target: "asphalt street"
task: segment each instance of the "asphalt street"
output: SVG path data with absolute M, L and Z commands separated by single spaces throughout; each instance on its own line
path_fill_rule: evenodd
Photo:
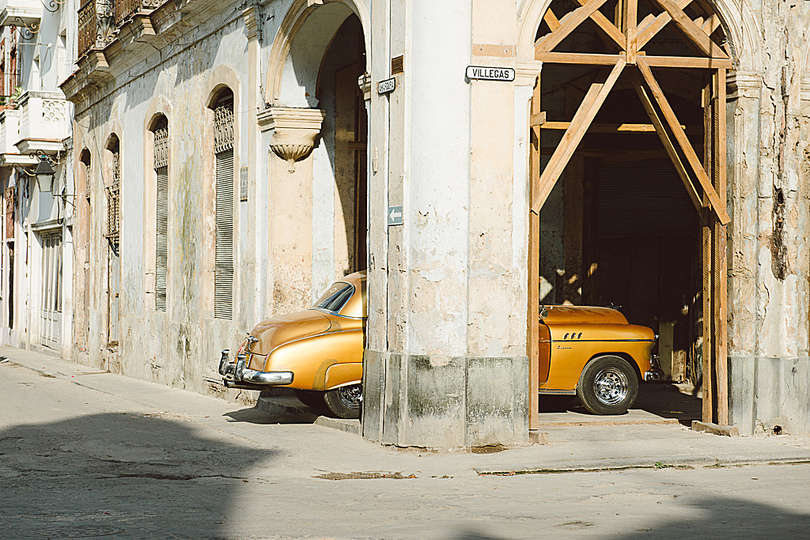
M 295 417 L 106 373 L 31 352 L 0 348 L 8 360 L 0 363 L 0 538 L 425 538 L 471 540 L 550 537 L 594 538 L 775 537 L 807 537 L 810 525 L 810 443 L 807 438 L 788 435 L 732 438 L 696 433 L 677 423 L 647 422 L 583 425 L 577 422 L 548 423 L 549 444 L 523 446 L 486 454 L 381 447 L 350 433 L 299 420 Z

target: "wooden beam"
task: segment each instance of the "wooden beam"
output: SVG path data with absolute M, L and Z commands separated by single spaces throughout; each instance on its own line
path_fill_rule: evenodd
M 725 225 L 715 222 L 714 227 L 714 265 L 715 339 L 716 360 L 715 364 L 717 385 L 716 395 L 718 424 L 729 425 L 728 349 L 728 276 L 727 229 Z M 714 145 L 714 168 L 715 186 L 721 200 L 725 201 L 727 196 L 726 131 L 726 70 L 718 69 L 715 76 L 715 97 L 713 101 Z
M 530 125 L 531 127 L 540 126 L 548 122 L 546 120 L 547 115 L 546 111 L 542 111 L 538 112 L 531 112 Z
M 673 21 L 686 37 L 702 52 L 710 57 L 718 56 L 728 58 L 725 52 L 718 44 L 714 43 L 708 35 L 686 15 L 682 9 L 670 0 L 652 0 L 657 3 L 669 14 Z
M 618 124 L 592 123 L 587 132 L 596 133 L 652 133 L 656 132 L 655 126 L 651 124 L 646 124 L 624 123 Z M 538 125 L 543 129 L 552 130 L 567 130 L 572 122 L 552 121 L 546 121 Z M 682 129 L 686 130 L 688 126 L 682 125 Z M 691 129 L 697 129 L 693 125 Z
M 553 12 L 550 7 L 546 11 L 543 18 L 546 23 L 549 27 L 552 32 L 556 30 L 560 26 L 560 22 L 556 16 Z
M 608 54 L 574 53 L 556 52 L 535 52 L 535 59 L 547 63 L 594 65 L 614 65 L 620 60 L 624 60 L 624 55 Z
M 634 88 L 644 108 L 651 120 L 668 156 L 673 164 L 693 204 L 698 212 L 702 212 L 704 206 L 699 194 L 693 183 L 686 167 L 659 114 L 651 98 L 639 77 L 635 73 L 633 78 L 635 82 Z
M 601 11 L 597 10 L 591 14 L 590 18 L 605 37 L 608 38 L 607 41 L 616 45 L 620 51 L 625 49 L 625 36 L 608 18 L 603 15 Z M 582 6 L 586 4 L 587 0 L 574 0 Z
M 712 229 L 709 223 L 710 217 L 707 212 L 703 216 L 702 234 L 701 236 L 702 254 L 702 350 L 702 421 L 714 423 L 714 399 L 712 369 L 713 338 L 712 333 L 712 323 L 713 304 L 712 293 Z
M 721 201 L 692 146 L 676 117 L 664 94 L 643 57 L 639 56 L 637 65 L 653 97 L 657 103 L 675 139 L 679 145 L 709 201 L 721 224 L 729 224 L 730 218 L 726 211 L 725 201 Z
M 675 68 L 719 69 L 717 68 L 728 69 L 733 68 L 732 60 L 727 58 L 686 57 L 656 56 L 644 56 L 646 62 L 650 67 Z
M 666 11 L 653 18 L 650 14 L 645 18 L 639 26 L 638 37 L 638 46 L 639 51 L 672 20 L 670 15 Z M 676 6 L 682 10 L 689 6 L 693 0 L 679 0 Z
M 624 26 L 626 34 L 626 51 L 628 64 L 635 64 L 638 51 L 637 31 L 638 17 L 638 0 L 624 0 Z
M 587 3 L 564 16 L 559 27 L 555 30 L 539 39 L 535 44 L 535 51 L 550 51 L 555 47 L 583 22 L 586 20 L 606 2 L 606 0 L 589 0 Z
M 625 59 L 620 59 L 611 71 L 603 83 L 597 82 L 592 83 L 573 119 L 569 128 L 563 135 L 561 140 L 545 168 L 539 180 L 540 190 L 537 196 L 532 202 L 532 212 L 538 213 L 593 120 L 622 72 L 626 64 Z
M 539 426 L 539 356 L 539 295 L 540 285 L 539 281 L 540 271 L 540 215 L 529 211 L 528 309 L 527 314 L 527 354 L 529 358 L 529 430 L 537 430 Z M 541 164 L 539 130 L 531 134 L 529 162 L 530 172 L 529 178 L 530 201 L 536 197 L 539 191 L 540 168 Z M 541 114 L 541 103 L 540 82 L 538 78 L 532 97 L 530 113 L 531 118 Z
M 700 28 L 709 36 L 720 26 L 720 20 L 717 14 L 713 14 L 704 21 Z

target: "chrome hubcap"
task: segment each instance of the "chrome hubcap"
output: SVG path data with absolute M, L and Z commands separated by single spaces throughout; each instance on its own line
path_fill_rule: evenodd
M 613 367 L 607 367 L 598 372 L 594 380 L 594 393 L 597 399 L 602 403 L 608 405 L 616 405 L 625 399 L 628 394 L 629 382 L 625 373 L 620 369 Z
M 354 385 L 338 388 L 338 395 L 343 405 L 351 409 L 355 409 L 359 408 L 362 402 L 362 389 L 361 385 Z

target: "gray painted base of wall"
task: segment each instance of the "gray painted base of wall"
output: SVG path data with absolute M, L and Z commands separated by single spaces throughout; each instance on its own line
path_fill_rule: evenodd
M 364 438 L 385 444 L 438 448 L 452 448 L 528 442 L 528 360 L 527 356 L 511 357 L 437 357 L 388 353 L 366 350 L 364 362 L 364 399 L 362 429 Z
M 730 423 L 738 427 L 741 434 L 748 435 L 763 431 L 772 431 L 775 426 L 779 426 L 784 433 L 805 434 L 810 433 L 810 404 L 807 399 L 810 394 L 810 357 L 773 357 L 733 355 L 729 357 L 730 415 Z

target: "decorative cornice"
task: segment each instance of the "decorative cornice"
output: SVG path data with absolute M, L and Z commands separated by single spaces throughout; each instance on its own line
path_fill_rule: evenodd
M 534 86 L 535 82 L 541 71 L 543 63 L 541 61 L 531 60 L 519 60 L 516 65 L 515 73 L 515 80 L 514 84 L 517 86 Z
M 257 38 L 260 44 L 263 40 L 261 18 L 261 7 L 255 4 L 244 9 L 242 13 L 247 32 L 247 36 L 250 40 Z
M 762 78 L 761 74 L 755 72 L 733 71 L 729 71 L 726 78 L 728 99 L 747 98 L 759 98 L 762 85 Z
M 371 100 L 371 77 L 369 73 L 365 73 L 358 78 L 358 85 L 363 94 L 365 102 Z
M 287 162 L 289 166 L 289 172 L 295 172 L 295 163 L 307 157 L 313 149 L 316 139 L 320 132 L 322 123 L 325 116 L 325 111 L 318 109 L 270 107 L 260 112 L 257 117 L 258 123 L 263 132 L 273 130 L 270 148 L 276 155 Z
M 810 75 L 807 75 L 802 78 L 801 85 L 801 97 L 802 101 L 810 101 Z

